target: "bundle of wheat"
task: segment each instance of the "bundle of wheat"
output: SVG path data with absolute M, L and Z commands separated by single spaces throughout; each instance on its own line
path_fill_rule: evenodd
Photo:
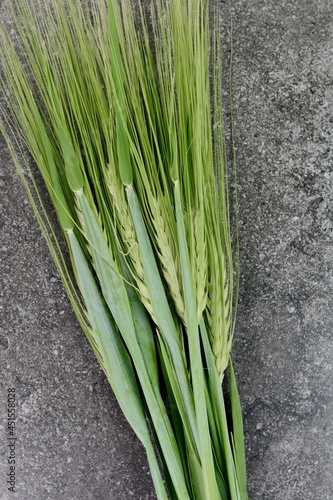
M 235 323 L 237 288 L 234 278 L 226 166 L 226 152 L 221 104 L 221 48 L 217 28 L 209 35 L 209 0 L 156 0 L 147 14 L 139 1 L 136 14 L 129 0 L 94 0 L 86 6 L 78 0 L 46 1 L 17 0 L 9 3 L 16 28 L 14 39 L 5 28 L 1 30 L 0 41 L 4 74 L 2 85 L 7 91 L 8 110 L 2 109 L 1 127 L 77 316 L 101 364 L 124 413 L 145 448 L 158 499 L 243 500 L 247 499 L 243 432 L 241 410 L 230 355 Z M 72 271 L 68 267 L 31 172 L 19 163 L 16 153 L 23 147 L 30 153 L 38 166 L 55 209 L 68 249 Z M 221 382 L 228 365 L 230 370 L 231 420 L 227 421 Z M 163 480 L 157 455 L 163 468 Z

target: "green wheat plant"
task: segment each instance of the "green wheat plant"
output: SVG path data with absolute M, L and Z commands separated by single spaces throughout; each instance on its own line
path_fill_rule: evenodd
M 247 500 L 244 442 L 241 409 L 230 353 L 235 327 L 238 288 L 233 253 L 226 150 L 222 108 L 221 45 L 217 13 L 212 14 L 208 0 L 154 0 L 148 10 L 144 3 L 127 0 L 54 0 L 8 0 L 8 7 L 12 21 L 9 28 L 2 24 L 0 32 L 2 96 L 1 128 L 77 317 L 102 367 L 123 412 L 145 449 L 158 500 Z M 41 176 L 56 213 L 60 229 L 55 228 L 43 203 L 45 198 L 36 177 Z M 222 384 L 225 371 L 229 371 L 230 413 L 227 418 Z M 38 176 L 29 168 L 31 157 L 38 168 Z

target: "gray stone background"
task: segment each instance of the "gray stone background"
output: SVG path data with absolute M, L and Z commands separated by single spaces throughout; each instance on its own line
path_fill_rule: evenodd
M 228 29 L 229 11 L 233 10 L 234 68 L 234 86 L 233 91 L 240 197 L 241 268 L 242 272 L 238 323 L 233 352 L 244 411 L 250 500 L 333 500 L 332 317 L 332 208 L 333 0 L 233 0 L 232 5 L 225 1 L 217 2 Z M 143 450 L 125 421 L 99 367 L 75 319 L 4 143 L 0 140 L 1 188 L 1 322 L 0 351 L 1 373 L 0 422 L 0 499 L 35 500 L 148 500 L 155 499 Z M 5 404 L 7 387 L 16 387 L 18 403 L 17 494 L 7 493 L 6 478 Z M 0 17 L 5 9 L 0 5 Z

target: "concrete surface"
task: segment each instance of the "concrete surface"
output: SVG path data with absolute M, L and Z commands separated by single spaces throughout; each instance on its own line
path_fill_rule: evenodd
M 332 300 L 332 202 L 333 48 L 333 2 L 324 0 L 258 1 L 234 1 L 234 75 L 235 79 L 234 94 L 239 171 L 242 272 L 241 298 L 234 354 L 240 381 L 246 428 L 250 498 L 254 500 L 333 500 L 333 423 L 332 376 L 333 355 L 332 334 L 333 305 Z
M 329 500 L 333 499 L 332 318 L 332 205 L 333 7 L 332 0 L 233 0 L 234 24 L 234 102 L 239 175 L 242 276 L 238 324 L 233 352 L 245 416 L 250 500 Z M 0 412 L 0 499 L 35 500 L 148 500 L 155 499 L 143 450 L 125 421 L 72 312 L 5 146 L 0 141 L 1 184 L 1 227 L 2 319 L 0 341 L 1 383 Z M 16 452 L 18 460 L 16 495 L 6 490 L 6 392 L 8 387 L 16 387 L 18 411 Z M 220 1 L 221 13 L 229 14 L 230 4 Z

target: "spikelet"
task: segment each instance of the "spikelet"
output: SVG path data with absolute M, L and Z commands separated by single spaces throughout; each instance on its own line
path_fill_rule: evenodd
M 144 271 L 140 253 L 140 249 L 137 241 L 136 234 L 131 214 L 125 197 L 123 185 L 118 177 L 108 167 L 106 175 L 106 182 L 109 190 L 112 197 L 117 227 L 121 237 L 124 246 L 124 250 L 129 267 L 132 275 L 135 280 L 140 296 L 142 302 L 153 319 L 155 318 L 150 298 L 150 294 L 145 282 Z
M 153 196 L 150 203 L 150 207 L 152 216 L 152 222 L 155 233 L 157 245 L 157 251 L 161 264 L 164 277 L 169 287 L 170 293 L 178 314 L 184 323 L 185 321 L 185 309 L 183 296 L 180 276 L 181 276 L 179 261 L 171 233 L 163 215 L 160 203 L 158 199 Z
M 207 310 L 207 316 L 210 326 L 211 344 L 215 359 L 216 367 L 221 381 L 228 364 L 231 345 L 229 336 L 231 320 L 230 313 L 230 297 L 225 256 L 222 250 L 220 251 L 215 242 L 211 238 L 210 243 L 210 259 L 211 265 L 209 271 L 208 287 Z

